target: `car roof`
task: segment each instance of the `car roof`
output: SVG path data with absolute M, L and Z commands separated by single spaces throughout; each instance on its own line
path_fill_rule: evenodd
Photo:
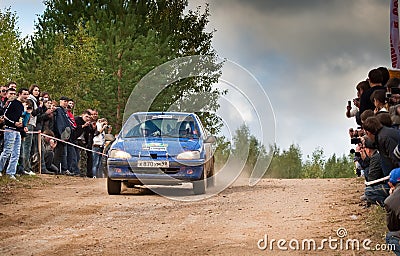
M 132 114 L 133 115 L 169 115 L 190 116 L 198 116 L 194 113 L 182 112 L 137 112 Z
M 161 115 L 190 115 L 195 113 L 183 112 L 137 112 L 132 114 L 150 114 L 150 115 L 154 114 Z

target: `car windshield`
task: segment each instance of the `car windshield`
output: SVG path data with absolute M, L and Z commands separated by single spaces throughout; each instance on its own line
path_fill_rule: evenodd
M 122 137 L 126 138 L 135 137 L 163 137 L 186 138 L 198 138 L 200 134 L 199 133 L 199 128 L 195 120 L 192 116 L 188 115 L 151 114 L 134 114 L 129 118 L 127 122 L 124 126 L 122 132 Z

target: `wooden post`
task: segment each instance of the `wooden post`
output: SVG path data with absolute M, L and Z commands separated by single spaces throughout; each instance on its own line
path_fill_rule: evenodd
M 41 174 L 42 158 L 42 147 L 41 132 L 39 132 L 38 135 L 38 144 L 39 160 L 39 174 Z

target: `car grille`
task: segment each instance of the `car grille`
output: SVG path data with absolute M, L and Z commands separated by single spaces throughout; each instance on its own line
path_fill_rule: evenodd
M 175 174 L 179 172 L 180 170 L 180 168 L 129 168 L 129 169 L 132 173 L 143 174 L 159 174 L 163 173 L 168 174 Z

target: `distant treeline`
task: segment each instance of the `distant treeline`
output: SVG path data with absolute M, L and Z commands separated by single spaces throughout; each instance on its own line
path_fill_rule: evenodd
M 218 144 L 215 156 L 217 166 L 222 166 L 227 160 L 230 155 L 235 158 L 243 155 L 243 150 L 248 151 L 246 166 L 246 170 L 252 170 L 258 158 L 272 158 L 268 169 L 264 176 L 267 178 L 344 178 L 355 177 L 355 166 L 351 155 L 343 155 L 339 157 L 334 154 L 326 159 L 322 148 L 316 148 L 311 155 L 307 155 L 304 161 L 303 156 L 299 145 L 292 144 L 288 149 L 281 150 L 276 144 L 270 145 L 268 150 L 259 142 L 255 136 L 251 135 L 248 127 L 243 124 L 240 128 L 236 130 L 233 139 L 233 145 L 223 137 L 218 138 Z

